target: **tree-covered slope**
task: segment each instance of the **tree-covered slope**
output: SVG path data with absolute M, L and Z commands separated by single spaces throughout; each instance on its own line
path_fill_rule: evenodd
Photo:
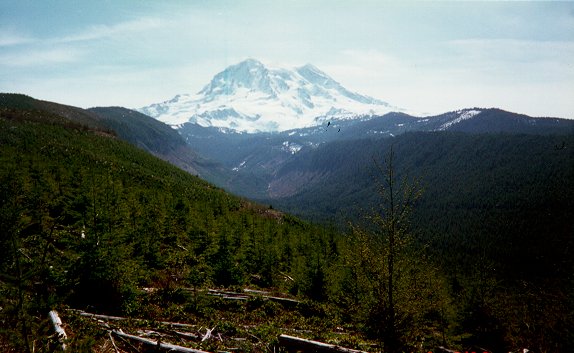
M 109 130 L 97 115 L 81 108 L 70 106 L 53 102 L 38 100 L 22 94 L 4 93 L 0 93 L 0 107 L 5 109 L 14 110 L 21 110 L 31 112 L 42 112 L 42 119 L 45 121 L 49 115 L 52 122 L 66 123 L 74 123 L 86 127 L 103 130 Z M 30 114 L 29 119 L 33 118 Z
M 313 151 L 301 152 L 296 159 L 282 168 L 276 175 L 278 192 L 291 184 L 293 190 L 298 190 L 295 195 L 266 201 L 307 218 L 340 223 L 357 219 L 364 211 L 376 206 L 375 163 L 382 163 L 384 155 L 392 147 L 396 156 L 396 167 L 399 174 L 419 178 L 425 191 L 414 213 L 414 220 L 424 234 L 432 234 L 451 239 L 453 248 L 470 239 L 479 242 L 491 237 L 501 242 L 513 242 L 513 247 L 501 246 L 499 253 L 516 252 L 511 258 L 522 264 L 524 272 L 535 271 L 538 251 L 544 249 L 559 251 L 566 249 L 560 244 L 548 242 L 548 239 L 566 241 L 571 239 L 574 202 L 574 136 L 553 136 L 490 134 L 437 133 L 410 133 L 391 139 L 361 140 L 331 143 Z M 521 252 L 515 246 L 528 246 L 531 251 Z M 519 239 L 529 239 L 526 243 Z
M 313 151 L 302 152 L 275 175 L 279 183 L 271 186 L 282 192 L 297 191 L 294 195 L 269 201 L 277 207 L 311 219 L 343 224 L 348 221 L 357 222 L 371 209 L 378 209 L 378 172 L 375 164 L 384 165 L 384 159 L 390 149 L 394 150 L 397 178 L 417 178 L 424 191 L 413 212 L 412 218 L 419 244 L 425 246 L 450 278 L 452 294 L 458 297 L 460 314 L 467 326 L 483 332 L 481 340 L 496 337 L 511 326 L 518 331 L 505 333 L 507 340 L 523 329 L 537 339 L 573 341 L 572 333 L 564 329 L 572 322 L 574 271 L 574 135 L 473 134 L 437 132 L 433 133 L 409 133 L 393 138 L 332 142 Z M 513 310 L 522 313 L 514 318 Z
M 167 125 L 145 115 L 132 110 L 120 107 L 98 107 L 88 109 L 87 111 L 94 113 L 101 118 L 104 124 L 116 133 L 120 138 L 149 152 L 165 155 L 182 147 L 187 146 L 185 142 L 178 133 Z
M 202 178 L 216 182 L 225 178 L 225 168 L 218 163 L 199 156 L 183 139 L 177 132 L 165 124 L 145 115 L 132 110 L 120 107 L 102 107 L 86 109 L 35 99 L 25 95 L 0 93 L 0 108 L 23 110 L 43 114 L 44 120 L 48 114 L 56 122 L 68 124 L 72 123 L 110 133 L 125 141 L 177 166 L 182 169 L 195 175 L 200 175 Z
M 285 169 L 302 169 L 295 165 L 300 159 L 298 154 L 312 154 L 319 146 L 323 151 L 346 142 L 353 144 L 355 140 L 374 139 L 397 136 L 410 132 L 462 132 L 470 134 L 494 134 L 571 135 L 574 131 L 574 120 L 551 118 L 537 118 L 493 108 L 473 108 L 454 111 L 435 116 L 416 117 L 401 113 L 388 113 L 383 116 L 371 117 L 365 116 L 359 119 L 325 121 L 324 125 L 273 133 L 246 134 L 227 129 L 200 126 L 196 124 L 186 123 L 179 127 L 178 131 L 192 148 L 203 156 L 220 163 L 228 169 L 226 177 L 213 181 L 218 185 L 238 194 L 251 198 L 279 198 L 292 195 L 299 191 L 298 185 L 281 178 Z M 302 180 L 314 178 L 312 174 L 304 174 Z M 353 155 L 347 159 L 355 159 Z
M 135 111 L 121 107 L 99 107 L 86 110 L 96 114 L 99 121 L 107 128 L 113 131 L 119 138 L 132 144 L 192 174 L 199 176 L 203 179 L 216 182 L 223 179 L 226 172 L 225 168 L 220 164 L 200 156 L 187 144 L 180 134 L 169 126 L 150 117 Z
M 162 287 L 174 282 L 180 286 L 235 285 L 282 286 L 284 275 L 292 279 L 288 287 L 304 293 L 308 279 L 305 263 L 328 255 L 322 250 L 334 235 L 275 211 L 237 198 L 117 138 L 114 134 L 72 122 L 63 117 L 35 110 L 1 108 L 0 116 L 0 319 L 2 323 L 0 345 L 12 341 L 13 347 L 32 347 L 31 341 L 42 336 L 45 315 L 50 308 L 64 306 L 114 313 L 149 315 L 150 307 L 142 304 L 141 287 Z
M 296 154 L 276 172 L 283 187 L 296 184 L 292 196 L 272 202 L 317 219 L 354 223 L 346 234 L 312 225 L 290 216 L 236 197 L 122 140 L 131 134 L 130 124 L 112 129 L 105 119 L 122 120 L 123 110 L 110 109 L 116 118 L 16 95 L 0 96 L 11 101 L 0 106 L 0 349 L 9 352 L 54 351 L 52 332 L 47 321 L 47 311 L 56 307 L 64 313 L 73 351 L 110 351 L 106 329 L 65 309 L 74 308 L 141 319 L 123 328 L 134 333 L 151 324 L 167 340 L 174 332 L 161 327 L 160 321 L 172 321 L 216 329 L 223 338 L 185 344 L 217 352 L 232 349 L 259 352 L 277 348 L 277 334 L 288 332 L 365 350 L 435 350 L 438 344 L 468 351 L 481 346 L 493 351 L 514 351 L 525 347 L 539 351 L 570 352 L 573 343 L 572 328 L 572 187 L 572 136 L 472 135 L 445 133 L 409 133 L 393 139 L 372 139 L 336 142 Z M 398 228 L 381 205 L 381 178 L 391 144 L 394 151 L 393 165 L 398 185 L 405 175 L 420 177 L 424 192 L 418 203 L 407 207 L 413 219 L 400 218 Z M 257 296 L 230 304 L 223 298 L 209 296 L 208 287 L 242 290 L 243 285 L 297 297 L 300 301 L 287 308 Z M 396 234 L 399 243 L 390 248 L 389 233 Z M 391 292 L 389 270 L 391 261 L 395 267 Z M 244 339 L 239 349 L 234 334 Z M 373 168 L 376 160 L 382 169 Z

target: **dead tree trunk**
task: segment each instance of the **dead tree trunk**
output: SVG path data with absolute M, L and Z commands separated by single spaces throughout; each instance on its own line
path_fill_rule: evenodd
M 159 341 L 155 341 L 137 336 L 132 335 L 117 331 L 111 330 L 112 334 L 127 339 L 133 340 L 146 345 L 155 347 L 164 350 L 171 352 L 196 353 L 210 353 L 205 351 L 204 351 L 186 347 L 179 346 L 167 343 L 162 343 Z
M 71 312 L 74 312 L 81 316 L 88 317 L 95 319 L 99 319 L 103 320 L 114 321 L 130 320 L 135 321 L 147 321 L 147 320 L 135 318 L 129 318 L 125 317 L 113 316 L 103 315 L 85 312 L 80 310 L 70 309 Z M 177 327 L 184 328 L 195 328 L 196 325 L 189 324 L 183 323 L 172 322 L 160 321 L 159 324 L 167 326 Z
M 313 352 L 316 353 L 367 353 L 367 352 L 356 350 L 325 343 L 296 337 L 282 334 L 278 337 L 280 345 L 285 347 L 289 351 Z
M 58 340 L 61 345 L 63 351 L 67 350 L 66 349 L 66 346 L 65 341 L 67 338 L 65 331 L 62 327 L 62 322 L 58 314 L 55 310 L 53 310 L 49 312 L 49 317 L 54 329 L 58 337 Z
M 277 302 L 286 306 L 295 306 L 301 302 L 299 300 L 269 295 L 266 295 L 270 292 L 252 290 L 248 289 L 244 289 L 244 293 L 240 293 L 229 291 L 212 289 L 208 289 L 207 295 L 218 296 L 224 299 L 239 300 L 247 300 L 251 297 L 261 297 L 262 299 Z

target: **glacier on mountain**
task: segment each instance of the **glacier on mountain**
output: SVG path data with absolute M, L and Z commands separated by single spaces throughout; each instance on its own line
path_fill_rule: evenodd
M 177 128 L 188 121 L 203 126 L 211 126 L 231 129 L 244 132 L 273 132 L 320 125 L 332 119 L 351 119 L 361 116 L 380 115 L 393 111 L 401 110 L 383 101 L 347 90 L 339 83 L 311 64 L 292 69 L 278 68 L 269 68 L 255 59 L 247 59 L 215 75 L 212 80 L 195 95 L 185 94 L 177 95 L 171 100 L 142 107 L 139 111 Z

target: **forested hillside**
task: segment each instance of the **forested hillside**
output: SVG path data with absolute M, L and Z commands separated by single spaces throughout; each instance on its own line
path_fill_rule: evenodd
M 336 224 L 359 221 L 369 209 L 378 209 L 377 179 L 378 169 L 390 149 L 394 150 L 397 178 L 417 179 L 424 191 L 413 212 L 412 220 L 418 244 L 425 246 L 441 266 L 451 283 L 452 294 L 469 301 L 460 308 L 466 324 L 483 333 L 481 339 L 503 336 L 513 340 L 524 333 L 541 340 L 563 340 L 572 343 L 573 338 L 570 330 L 574 305 L 571 295 L 574 284 L 574 200 L 574 135 L 471 134 L 437 132 L 433 133 L 409 133 L 393 138 L 332 142 L 313 151 L 302 152 L 276 175 L 279 180 L 277 187 L 301 190 L 294 196 L 273 200 L 274 205 L 309 219 Z
M 472 135 L 480 134 L 485 135 L 490 134 L 502 136 L 519 134 L 538 136 L 542 135 L 565 136 L 574 134 L 574 120 L 551 118 L 537 118 L 493 108 L 474 108 L 454 111 L 434 116 L 417 117 L 401 113 L 389 113 L 382 116 L 365 116 L 345 120 L 329 119 L 322 125 L 280 132 L 247 134 L 224 128 L 204 127 L 197 124 L 186 123 L 176 129 L 193 150 L 227 168 L 227 173 L 220 173 L 219 179 L 208 179 L 231 192 L 251 198 L 263 199 L 268 198 L 272 199 L 283 198 L 302 192 L 309 182 L 321 180 L 306 167 L 298 166 L 299 162 L 304 163 L 318 150 L 319 157 L 318 163 L 329 158 L 329 150 L 333 148 L 335 157 L 339 155 L 345 144 L 349 143 L 350 151 L 340 160 L 334 160 L 333 168 L 346 168 L 355 164 L 353 160 L 359 160 L 364 164 L 363 151 L 359 148 L 352 148 L 361 140 L 380 140 L 386 138 L 398 137 L 406 133 L 423 132 L 441 132 L 445 133 L 462 132 Z M 414 153 L 422 153 L 417 144 L 413 143 Z M 293 175 L 286 175 L 293 170 L 301 173 L 298 178 Z M 344 185 L 344 179 L 337 178 L 334 182 L 341 181 Z M 318 205 L 310 204 L 312 210 Z M 563 141 L 558 141 L 560 147 Z
M 119 139 L 130 131 L 114 131 L 98 114 L 51 103 L 42 106 L 13 95 L 9 104 L 0 104 L 0 350 L 8 352 L 51 352 L 60 350 L 48 320 L 48 310 L 56 309 L 62 314 L 68 334 L 69 351 L 134 352 L 142 349 L 112 336 L 119 328 L 134 334 L 153 334 L 160 341 L 210 351 L 237 351 L 257 352 L 282 350 L 280 334 L 290 334 L 365 351 L 435 351 L 441 346 L 462 350 L 505 352 L 526 348 L 542 352 L 569 352 L 572 347 L 572 191 L 571 137 L 497 136 L 446 134 L 409 134 L 397 139 L 356 141 L 331 145 L 312 154 L 301 154 L 299 166 L 318 172 L 320 183 L 308 183 L 307 198 L 294 198 L 282 205 L 299 212 L 306 207 L 319 217 L 333 211 L 336 218 L 322 218 L 348 227 L 316 226 L 279 211 L 234 196 Z M 71 309 L 121 316 L 121 321 L 99 323 Z M 364 207 L 351 207 L 361 197 Z M 282 170 L 285 176 L 296 168 Z
M 168 301 L 147 305 L 142 288 L 162 288 L 252 285 L 263 287 L 283 286 L 284 275 L 292 279 L 285 288 L 303 294 L 309 291 L 308 264 L 326 256 L 327 245 L 338 241 L 334 233 L 301 222 L 280 213 L 235 197 L 118 139 L 111 132 L 78 124 L 48 112 L 5 108 L 0 111 L 1 244 L 0 269 L 1 344 L 4 351 L 30 351 L 34 340 L 47 341 L 46 314 L 51 308 L 68 306 L 111 314 L 137 315 L 150 319 L 181 317 L 185 312 L 171 313 Z M 190 302 L 190 315 L 199 315 Z

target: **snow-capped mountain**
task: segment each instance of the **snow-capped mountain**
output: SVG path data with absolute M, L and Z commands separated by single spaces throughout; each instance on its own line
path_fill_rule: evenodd
M 179 95 L 168 101 L 147 106 L 138 110 L 143 113 L 175 127 L 188 122 L 196 123 L 205 127 L 209 126 L 227 128 L 244 132 L 265 132 L 282 131 L 324 124 L 331 119 L 349 119 L 363 116 L 378 115 L 401 110 L 377 99 L 349 91 L 339 83 L 311 64 L 291 69 L 267 67 L 257 60 L 248 59 L 226 69 L 214 76 L 210 83 L 195 95 L 185 94 Z

